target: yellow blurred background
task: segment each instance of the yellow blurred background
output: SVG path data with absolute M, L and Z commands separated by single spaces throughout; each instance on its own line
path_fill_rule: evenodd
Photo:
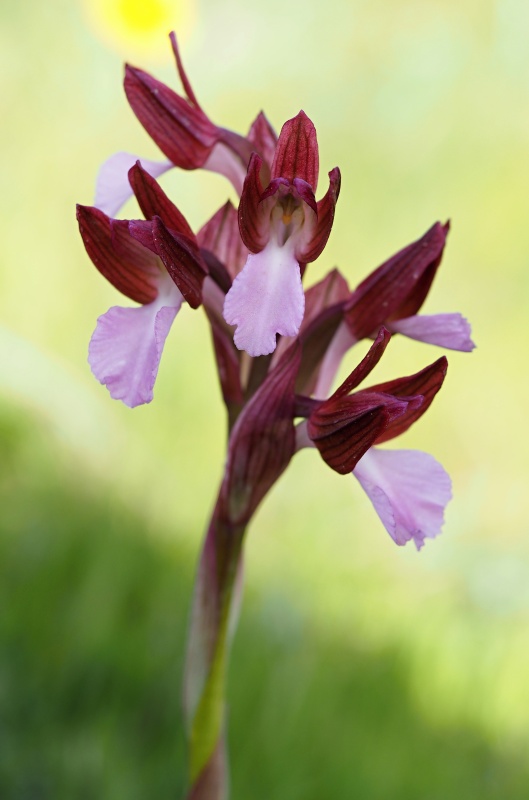
M 279 675 L 296 692 L 296 663 L 286 677 L 279 666 L 288 648 L 297 647 L 296 659 L 313 659 L 319 647 L 332 648 L 345 674 L 356 658 L 376 665 L 392 654 L 407 712 L 435 740 L 480 741 L 478 756 L 460 795 L 456 776 L 452 784 L 429 784 L 427 759 L 416 765 L 425 781 L 406 785 L 397 765 L 391 762 L 385 787 L 367 773 L 351 792 L 333 797 L 529 797 L 529 776 L 525 765 L 529 745 L 529 493 L 527 489 L 527 419 L 528 380 L 525 368 L 529 288 L 529 5 L 520 0 L 273 0 L 255 6 L 241 0 L 6 0 L 0 7 L 1 127 L 0 420 L 4 464 L 0 466 L 6 585 L 10 587 L 11 551 L 21 539 L 36 540 L 46 512 L 38 505 L 65 485 L 97 504 L 103 496 L 122 544 L 116 550 L 115 570 L 127 546 L 127 518 L 141 520 L 139 537 L 170 560 L 180 561 L 188 586 L 224 462 L 224 415 L 204 315 L 184 307 L 168 338 L 151 406 L 130 410 L 113 401 L 92 376 L 85 358 L 97 315 L 122 302 L 85 255 L 75 221 L 75 202 L 91 204 L 99 164 L 118 149 L 155 159 L 160 157 L 129 109 L 122 88 L 122 60 L 144 67 L 180 91 L 166 33 L 176 28 L 189 76 L 201 103 L 217 124 L 244 132 L 262 107 L 277 129 L 302 107 L 318 128 L 322 172 L 339 164 L 344 178 L 330 245 L 307 275 L 311 282 L 337 264 L 353 286 L 394 251 L 416 239 L 437 219 L 453 221 L 445 258 L 424 310 L 428 313 L 460 311 L 471 321 L 477 349 L 471 355 L 449 353 L 449 379 L 428 415 L 395 445 L 430 451 L 453 476 L 454 497 L 447 511 L 444 533 L 420 553 L 394 546 L 356 482 L 333 474 L 313 452 L 302 452 L 260 509 L 247 540 L 245 612 L 234 656 L 263 675 Z M 277 775 L 293 770 L 269 723 L 270 794 L 259 794 L 267 779 L 256 756 L 238 754 L 238 734 L 231 734 L 236 769 L 255 778 L 234 778 L 238 797 L 323 798 L 314 781 L 280 792 Z M 160 180 L 196 230 L 230 194 L 220 176 L 172 171 Z M 134 797 L 109 779 L 96 794 L 61 794 L 51 776 L 42 794 L 23 794 L 19 777 L 34 763 L 24 731 L 26 723 L 12 710 L 11 736 L 21 751 L 0 761 L 5 797 Z M 395 338 L 377 373 L 377 380 L 417 370 L 439 356 L 440 350 Z M 346 776 L 349 758 L 343 718 L 370 715 L 369 691 L 338 704 L 333 719 L 326 717 L 329 751 L 318 749 L 321 771 L 335 748 L 333 735 L 344 752 L 341 764 Z M 278 696 L 271 677 L 249 714 L 233 687 L 235 730 L 244 721 L 260 719 Z M 262 668 L 243 653 L 244 630 L 255 619 L 259 635 L 273 637 Z M 334 678 L 330 665 L 320 699 L 309 679 L 296 703 L 328 707 Z M 33 576 L 49 568 L 53 521 Z M 85 529 L 68 504 L 66 539 Z M 370 689 L 374 698 L 389 678 L 383 670 Z M 316 747 L 308 732 L 294 759 Z M 41 602 L 43 627 L 47 597 L 34 598 L 36 626 Z M 9 696 L 16 669 L 0 684 Z M 70 604 L 75 599 L 75 585 L 57 603 Z M 376 729 L 384 736 L 384 714 L 379 711 Z M 30 660 L 46 659 L 46 644 Z M 85 767 L 97 775 L 98 757 Z M 19 597 L 31 597 L 31 580 Z M 92 611 L 104 619 L 106 604 Z M 185 616 L 187 607 L 166 611 Z

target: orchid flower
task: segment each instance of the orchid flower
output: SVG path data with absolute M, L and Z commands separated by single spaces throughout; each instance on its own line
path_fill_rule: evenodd
M 442 357 L 428 367 L 413 375 L 370 387 L 351 394 L 378 363 L 391 337 L 388 330 L 382 327 L 367 355 L 333 394 L 326 401 L 314 401 L 313 409 L 298 433 L 298 446 L 315 446 L 326 463 L 339 474 L 354 474 L 371 500 L 384 525 L 396 543 L 402 545 L 412 539 L 419 550 L 426 538 L 435 537 L 442 528 L 444 508 L 451 497 L 450 480 L 443 468 L 428 454 L 412 451 L 383 451 L 374 446 L 403 434 L 429 407 L 445 378 L 447 367 L 446 357 Z
M 156 179 L 175 166 L 185 170 L 204 169 L 221 174 L 231 182 L 237 193 L 241 192 L 251 151 L 256 149 L 266 159 L 275 142 L 275 133 L 262 113 L 253 124 L 247 137 L 215 125 L 202 109 L 184 69 L 175 34 L 171 33 L 170 38 L 179 77 L 185 93 L 183 97 L 146 72 L 127 64 L 125 68 L 124 89 L 131 108 L 146 131 L 167 158 L 160 161 L 154 161 L 126 152 L 119 152 L 110 157 L 101 167 L 97 179 L 94 205 L 113 218 L 132 194 L 127 177 L 129 170 L 139 159 L 144 169 Z
M 99 318 L 89 346 L 89 363 L 96 378 L 107 387 L 112 397 L 131 407 L 150 402 L 166 337 L 184 299 L 195 309 L 202 303 L 202 285 L 208 271 L 192 232 L 185 219 L 157 185 L 155 180 L 138 164 L 129 170 L 129 178 L 139 203 L 147 217 L 152 216 L 151 222 L 131 222 L 111 219 L 99 209 L 79 205 L 76 210 L 80 231 L 87 252 L 97 269 L 123 294 L 141 305 L 135 308 L 113 307 Z
M 471 352 L 474 346 L 468 321 L 459 313 L 444 313 L 432 315 L 419 315 L 418 313 L 428 294 L 442 258 L 450 225 L 437 222 L 419 239 L 401 250 L 376 269 L 349 294 L 343 306 L 343 319 L 336 331 L 332 345 L 328 349 L 320 371 L 317 392 L 322 398 L 330 389 L 343 355 L 355 344 L 363 338 L 372 338 L 383 324 L 389 331 L 420 341 L 461 352 Z
M 317 203 L 314 195 L 317 185 L 319 165 L 316 129 L 304 112 L 300 111 L 298 115 L 284 124 L 276 146 L 269 184 L 264 190 L 260 178 L 262 159 L 254 152 L 251 157 L 239 207 L 239 225 L 242 240 L 250 252 L 246 263 L 226 297 L 224 316 L 229 325 L 237 325 L 234 337 L 235 345 L 253 357 L 272 353 L 276 346 L 276 335 L 296 336 L 299 331 L 304 311 L 304 295 L 300 276 L 304 265 L 316 259 L 323 251 L 331 230 L 340 187 L 340 173 L 336 167 L 329 174 L 329 187 L 325 196 Z

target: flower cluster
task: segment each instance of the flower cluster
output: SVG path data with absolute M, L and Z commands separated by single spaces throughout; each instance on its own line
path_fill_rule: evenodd
M 151 401 L 164 342 L 183 302 L 204 309 L 210 325 L 223 397 L 227 408 L 230 430 L 227 464 L 216 513 L 232 525 L 245 526 L 264 495 L 301 447 L 316 448 L 325 462 L 339 474 L 353 474 L 367 494 L 387 530 L 399 546 L 412 539 L 417 548 L 440 531 L 451 490 L 448 475 L 432 457 L 419 451 L 382 449 L 378 446 L 404 432 L 427 410 L 443 382 L 448 364 L 444 356 L 412 375 L 362 388 L 395 333 L 454 350 L 471 351 L 469 323 L 458 314 L 419 315 L 442 258 L 449 227 L 436 222 L 422 237 L 385 261 L 352 291 L 336 268 L 318 283 L 304 290 L 302 282 L 308 264 L 321 256 L 331 232 L 340 188 L 339 168 L 329 171 L 327 191 L 316 201 L 320 157 L 315 127 L 303 110 L 283 125 L 278 138 L 263 112 L 258 115 L 245 137 L 215 124 L 201 108 L 182 65 L 175 34 L 170 35 L 184 97 L 140 69 L 126 66 L 125 91 L 133 112 L 166 158 L 156 163 L 128 153 L 117 153 L 101 167 L 94 206 L 77 206 L 77 217 L 86 252 L 102 275 L 138 306 L 112 308 L 99 318 L 89 346 L 89 362 L 95 376 L 115 398 L 132 407 Z M 237 210 L 228 200 L 196 234 L 156 179 L 172 168 L 213 170 L 227 177 L 240 197 Z M 344 354 L 362 339 L 373 340 L 369 352 L 334 393 L 330 392 Z M 124 202 L 134 194 L 143 219 L 115 219 Z

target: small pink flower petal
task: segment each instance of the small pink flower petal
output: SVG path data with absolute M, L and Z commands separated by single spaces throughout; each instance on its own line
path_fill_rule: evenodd
M 182 302 L 182 297 L 175 287 L 148 305 L 132 308 L 113 307 L 99 318 L 89 346 L 89 362 L 93 373 L 98 380 L 107 387 L 112 397 L 121 401 L 131 408 L 151 401 L 153 397 L 153 389 L 165 340 Z
M 234 281 L 232 286 L 226 297 L 224 308 L 224 318 L 228 324 L 237 326 L 234 337 L 234 341 L 239 350 L 244 350 L 252 357 L 273 353 L 276 346 L 276 334 L 287 336 L 296 336 L 302 322 L 304 310 L 304 295 L 301 280 L 299 264 L 288 246 L 279 247 L 275 242 L 270 241 L 264 250 L 256 254 L 249 254 L 246 264 Z
M 459 312 L 433 315 L 415 315 L 392 322 L 387 325 L 390 330 L 416 340 L 454 350 L 468 352 L 474 349 L 475 345 L 470 337 L 471 327 L 468 321 Z
M 136 155 L 124 152 L 118 152 L 105 161 L 100 168 L 97 179 L 94 205 L 111 217 L 115 217 L 121 208 L 133 193 L 128 177 L 128 172 L 140 158 Z M 157 162 L 145 159 L 140 159 L 142 167 L 155 179 L 170 169 L 174 165 L 169 161 Z
M 411 450 L 386 450 L 371 448 L 358 463 L 353 472 L 367 494 L 387 531 L 398 545 L 403 545 L 412 539 L 418 550 L 423 546 L 425 538 L 433 538 L 439 534 L 444 521 L 444 509 L 451 498 L 451 480 L 441 465 L 430 454 Z

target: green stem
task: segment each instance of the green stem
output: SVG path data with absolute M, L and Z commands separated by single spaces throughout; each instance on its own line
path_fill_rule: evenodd
M 217 504 L 205 540 L 199 564 L 194 595 L 184 679 L 184 705 L 187 725 L 190 787 L 186 800 L 228 800 L 228 774 L 224 735 L 225 721 L 225 688 L 229 649 L 238 610 L 242 569 L 242 543 L 245 527 L 230 524 L 223 519 Z

